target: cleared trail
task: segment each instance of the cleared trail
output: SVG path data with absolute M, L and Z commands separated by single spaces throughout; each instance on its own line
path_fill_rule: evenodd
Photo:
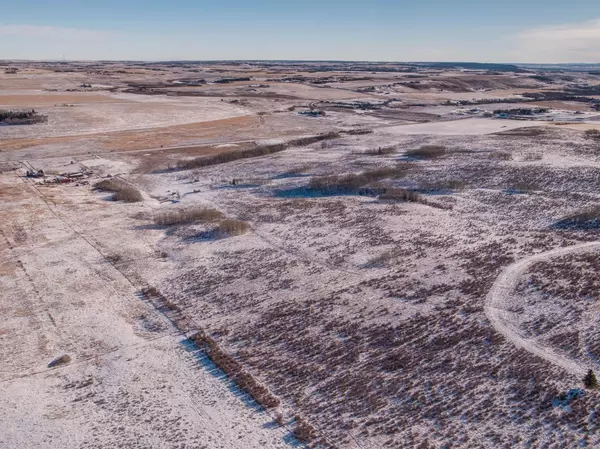
M 547 261 L 555 257 L 588 250 L 593 248 L 600 247 L 600 242 L 589 242 L 582 244 L 556 249 L 542 253 L 520 260 L 505 268 L 495 281 L 485 300 L 484 310 L 487 317 L 497 331 L 517 346 L 564 369 L 574 375 L 581 377 L 591 366 L 577 361 L 555 351 L 551 348 L 543 345 L 532 339 L 525 338 L 518 329 L 518 312 L 511 311 L 515 306 L 515 299 L 512 295 L 521 276 L 535 263 Z

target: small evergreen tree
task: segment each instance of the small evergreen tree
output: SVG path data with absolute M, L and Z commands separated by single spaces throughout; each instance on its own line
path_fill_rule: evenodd
M 595 374 L 592 369 L 590 369 L 584 378 L 584 383 L 587 389 L 597 389 L 598 387 L 598 382 L 596 377 Z

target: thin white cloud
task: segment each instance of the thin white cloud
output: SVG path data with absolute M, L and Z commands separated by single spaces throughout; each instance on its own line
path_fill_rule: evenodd
M 600 19 L 580 23 L 541 27 L 525 30 L 517 34 L 516 39 L 517 50 L 515 54 L 521 62 L 600 62 Z
M 113 37 L 114 33 L 108 31 L 77 28 L 50 26 L 26 25 L 22 24 L 0 24 L 0 36 L 10 36 L 26 38 L 64 39 L 71 40 L 71 39 L 86 40 L 99 40 Z

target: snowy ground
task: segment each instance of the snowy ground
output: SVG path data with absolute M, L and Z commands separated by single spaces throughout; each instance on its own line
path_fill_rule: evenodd
M 599 239 L 595 227 L 558 226 L 564 217 L 586 209 L 599 201 L 599 141 L 582 133 L 585 124 L 569 127 L 535 122 L 471 118 L 452 121 L 441 103 L 448 97 L 471 99 L 479 92 L 410 91 L 405 85 L 394 90 L 405 102 L 426 99 L 432 106 L 417 106 L 414 118 L 428 123 L 410 123 L 395 110 L 333 108 L 320 118 L 299 117 L 295 110 L 310 101 L 359 97 L 342 81 L 327 88 L 277 83 L 279 98 L 259 98 L 244 104 L 228 102 L 243 85 L 220 86 L 229 98 L 103 94 L 123 101 L 81 105 L 54 115 L 47 135 L 33 127 L 0 129 L 0 144 L 0 309 L 5 320 L 0 326 L 0 390 L 0 446 L 11 448 L 44 447 L 129 447 L 282 448 L 299 444 L 291 436 L 300 417 L 316 427 L 315 447 L 377 449 L 385 447 L 539 448 L 599 446 L 596 391 L 568 405 L 556 405 L 570 388 L 581 387 L 581 371 L 598 365 L 596 251 L 588 251 Z M 233 385 L 186 337 L 201 328 L 282 403 L 266 413 Z M 266 155 L 186 170 L 164 170 L 182 161 L 325 132 L 342 132 L 335 138 Z M 153 220 L 158 214 L 188 207 L 211 207 L 250 226 L 246 234 L 226 236 L 215 233 L 216 221 L 159 227 Z M 311 180 L 326 176 L 378 176 L 376 169 L 405 167 L 369 184 L 369 189 L 323 191 L 311 189 Z M 26 165 L 41 168 L 52 174 L 88 168 L 94 173 L 82 184 L 39 185 L 22 177 Z M 141 190 L 142 203 L 114 202 L 90 186 L 110 174 Z M 391 188 L 412 190 L 419 198 L 412 203 L 378 200 L 378 191 Z M 496 89 L 484 93 L 491 98 L 515 95 L 517 79 L 483 80 Z M 145 287 L 156 287 L 174 309 L 155 308 L 139 292 Z M 407 154 L 424 146 L 444 151 L 429 160 Z M 92 82 L 127 86 L 127 80 L 98 75 Z M 48 362 L 68 353 L 71 362 L 50 370 Z M 253 84 L 276 75 L 255 70 Z M 380 74 L 366 82 L 379 85 L 393 75 Z M 157 77 L 162 82 L 185 77 L 179 72 Z M 32 83 L 23 79 L 14 85 L 29 92 Z M 46 73 L 44 85 L 59 86 L 58 81 Z M 567 273 L 577 265 L 579 277 Z
M 9 173 L 0 175 L 0 190 L 2 194 L 1 289 L 0 306 L 4 319 L 0 329 L 0 349 L 4 362 L 0 371 L 0 387 L 2 398 L 0 446 L 8 448 L 59 447 L 63 448 L 102 447 L 189 447 L 240 448 L 257 447 L 288 448 L 289 433 L 233 385 L 156 310 L 140 299 L 138 281 L 114 266 L 115 260 L 88 227 L 70 217 L 72 210 L 91 200 L 85 187 L 55 188 L 37 188 Z M 156 236 L 149 232 L 137 239 L 136 252 L 152 252 Z M 100 217 L 107 205 L 101 199 L 86 207 L 88 215 Z M 65 353 L 73 359 L 69 365 L 48 369 L 47 364 Z
M 532 126 L 532 122 L 526 121 L 519 121 L 479 118 L 469 118 L 445 122 L 404 125 L 388 128 L 384 131 L 387 133 L 414 135 L 421 135 L 425 134 L 432 135 L 479 135 Z M 535 126 L 546 125 L 544 122 L 538 123 L 536 121 Z

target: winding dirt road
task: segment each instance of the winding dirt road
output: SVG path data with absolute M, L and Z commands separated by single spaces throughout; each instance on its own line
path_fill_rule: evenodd
M 512 295 L 521 276 L 535 263 L 549 260 L 555 257 L 587 250 L 600 246 L 600 242 L 589 242 L 572 246 L 559 248 L 522 259 L 505 268 L 495 281 L 486 298 L 484 309 L 486 315 L 496 330 L 518 347 L 523 349 L 554 364 L 579 377 L 583 376 L 590 366 L 570 358 L 532 339 L 525 338 L 518 330 L 518 312 L 515 312 L 515 299 Z

